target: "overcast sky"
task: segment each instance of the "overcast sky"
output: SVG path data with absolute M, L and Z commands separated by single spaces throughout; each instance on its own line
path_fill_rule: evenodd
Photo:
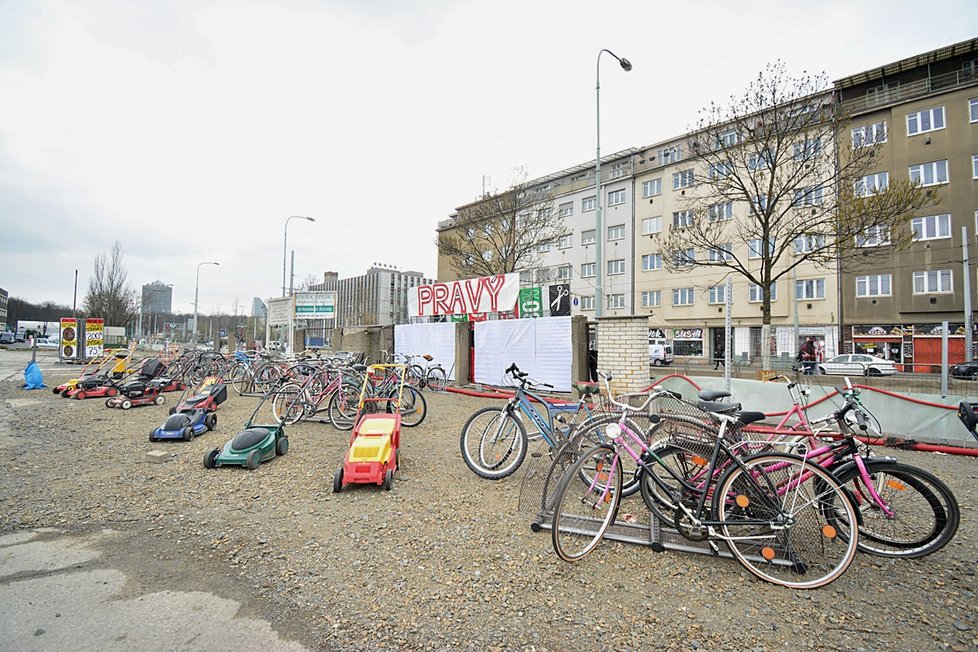
M 244 1 L 0 0 L 0 285 L 14 297 L 72 305 L 75 269 L 80 307 L 97 257 L 120 240 L 131 287 L 158 280 L 173 285 L 173 310 L 192 313 L 197 263 L 219 261 L 200 270 L 200 312 L 247 313 L 253 298 L 281 295 L 284 224 L 290 215 L 313 216 L 316 222 L 290 221 L 288 247 L 295 250 L 296 282 L 331 269 L 344 277 L 361 275 L 374 261 L 436 275 L 435 225 L 487 188 L 503 189 L 523 166 L 533 178 L 590 161 L 595 151 L 595 70 L 597 53 L 604 47 L 634 63 L 629 74 L 601 57 L 601 145 L 604 155 L 683 134 L 703 106 L 738 92 L 768 63 L 781 57 L 791 72 L 824 71 L 832 80 L 976 36 L 978 9 L 973 0 L 950 2 L 822 2 L 498 0 L 409 2 L 405 0 Z

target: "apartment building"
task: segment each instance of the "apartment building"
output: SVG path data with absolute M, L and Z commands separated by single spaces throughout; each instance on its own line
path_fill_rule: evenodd
M 892 179 L 909 179 L 923 185 L 934 202 L 918 211 L 906 227 L 914 233 L 914 242 L 908 250 L 892 251 L 883 263 L 867 268 L 841 272 L 841 310 L 843 350 L 878 355 L 895 361 L 908 370 L 933 371 L 941 361 L 942 322 L 949 322 L 951 362 L 966 358 L 965 323 L 974 321 L 978 219 L 978 39 L 972 39 L 855 74 L 835 82 L 836 99 L 852 116 L 851 141 L 845 144 L 841 157 L 870 144 L 880 144 L 877 168 L 862 181 L 862 188 L 884 188 Z M 861 245 L 887 247 L 887 239 L 883 233 Z M 965 316 L 966 295 L 970 291 L 971 320 Z M 965 264 L 964 244 L 969 245 L 970 264 Z
M 348 326 L 387 325 L 408 323 L 407 298 L 407 289 L 435 282 L 424 277 L 420 272 L 402 271 L 394 267 L 375 263 L 362 275 L 341 280 L 336 272 L 325 272 L 323 283 L 311 286 L 309 291 L 337 291 L 335 322 L 329 326 L 340 328 Z

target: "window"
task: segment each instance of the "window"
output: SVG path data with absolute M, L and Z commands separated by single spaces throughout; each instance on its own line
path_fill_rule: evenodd
M 733 167 L 731 163 L 729 161 L 709 165 L 708 171 L 708 178 L 712 180 L 725 177 L 731 174 Z
M 654 217 L 644 218 L 642 221 L 642 234 L 647 235 L 661 232 L 662 228 L 662 220 L 661 216 L 656 216 Z
M 917 272 L 913 272 L 913 294 L 936 293 L 949 293 L 953 291 L 953 277 L 952 270 L 948 269 L 942 270 L 932 270 Z
M 970 98 L 969 101 L 969 109 L 970 121 L 971 123 L 978 122 L 978 98 Z
M 580 296 L 580 306 L 582 311 L 594 311 L 594 295 L 590 296 Z
M 476 232 L 475 228 L 471 227 L 468 227 L 466 231 L 467 236 L 470 240 L 476 236 Z
M 687 188 L 693 186 L 695 182 L 694 172 L 691 169 L 678 172 L 673 174 L 673 189 L 676 190 Z
M 582 199 L 582 212 L 586 212 L 596 210 L 596 196 L 592 196 L 590 197 L 586 197 Z
M 763 253 L 763 245 L 761 239 L 753 239 L 748 242 L 749 248 L 749 258 L 754 259 L 761 258 Z M 774 254 L 776 244 L 774 239 L 769 239 L 768 241 L 767 254 L 770 256 Z
M 910 180 L 922 186 L 928 186 L 948 183 L 948 173 L 947 160 L 943 160 L 910 166 L 909 171 Z
M 694 218 L 693 210 L 684 210 L 673 213 L 673 228 L 680 228 L 692 226 Z
M 912 113 L 907 114 L 907 133 L 908 137 L 921 133 L 942 129 L 944 128 L 944 107 L 940 106 Z
M 573 247 L 573 236 L 572 232 L 567 234 L 564 234 L 559 237 L 557 245 L 559 249 L 567 249 Z
M 676 145 L 659 149 L 656 153 L 656 160 L 659 165 L 668 165 L 682 160 L 682 149 L 681 145 Z
M 950 228 L 950 214 L 942 214 L 931 216 L 919 217 L 911 219 L 911 226 L 915 240 L 923 240 L 949 238 L 951 237 Z
M 552 244 L 549 242 L 540 245 L 539 250 L 541 253 L 545 253 L 550 251 Z
M 642 307 L 647 308 L 657 307 L 661 306 L 661 290 L 653 290 L 651 291 L 642 291 L 641 295 Z
M 528 284 L 532 283 L 533 279 L 533 270 L 528 270 L 526 271 L 521 271 L 519 274 L 519 280 L 521 284 Z
M 625 189 L 620 189 L 618 190 L 608 192 L 608 205 L 611 206 L 620 205 L 625 203 Z
M 774 153 L 769 149 L 765 149 L 764 151 L 750 154 L 748 157 L 748 169 L 753 170 L 766 169 L 772 167 L 775 160 Z
M 617 275 L 625 273 L 625 259 L 607 260 L 607 271 L 608 275 Z
M 607 305 L 608 309 L 625 309 L 625 294 L 610 294 L 607 298 Z
M 972 154 L 973 179 L 978 179 L 978 154 Z
M 754 303 L 759 303 L 763 301 L 763 295 L 762 286 L 751 283 L 749 285 L 749 294 L 748 301 Z M 777 298 L 777 284 L 773 282 L 770 289 L 771 301 L 774 302 Z
M 825 236 L 820 234 L 804 234 L 796 238 L 793 243 L 793 254 L 808 254 L 825 246 Z
M 716 285 L 709 288 L 709 304 L 721 304 L 726 302 L 726 287 L 724 283 L 723 285 Z
M 885 225 L 879 225 L 864 229 L 863 234 L 856 236 L 855 242 L 857 247 L 872 247 L 886 245 L 890 244 L 890 234 L 889 227 Z
M 624 224 L 619 225 L 609 226 L 607 230 L 607 241 L 621 240 L 625 238 L 625 228 Z
M 873 194 L 877 194 L 886 190 L 888 186 L 888 172 L 880 172 L 862 177 L 855 182 L 854 191 L 855 196 L 860 197 L 865 197 Z
M 595 277 L 595 263 L 585 263 L 581 265 L 581 278 L 591 278 Z
M 717 149 L 732 147 L 738 144 L 740 140 L 738 132 L 734 129 L 730 129 L 719 132 L 717 136 Z
M 572 275 L 572 266 L 568 265 L 557 266 L 557 280 L 570 280 Z
M 856 276 L 856 297 L 868 297 L 891 296 L 891 274 L 882 274 L 878 275 Z
M 879 143 L 885 143 L 887 139 L 886 121 L 881 121 L 852 129 L 852 145 L 854 149 Z
M 732 250 L 732 243 L 723 243 L 718 245 L 716 249 L 710 249 L 708 253 L 708 258 L 709 262 L 716 262 L 729 261 L 733 259 Z
M 710 205 L 708 209 L 708 218 L 710 222 L 729 220 L 733 219 L 733 201 L 723 202 Z
M 900 81 L 892 81 L 866 90 L 866 102 L 868 106 L 871 106 L 895 100 L 900 98 Z
M 489 250 L 484 250 L 482 253 L 482 259 L 486 262 L 491 262 L 493 258 L 493 252 Z
M 673 252 L 672 256 L 673 266 L 680 267 L 692 265 L 695 258 L 695 251 L 692 247 L 688 249 Z
M 642 256 L 642 271 L 654 271 L 662 269 L 662 260 L 661 253 L 655 253 L 651 254 L 646 254 Z
M 643 197 L 647 198 L 650 197 L 661 195 L 662 189 L 662 178 L 657 178 L 651 180 L 645 181 L 642 186 L 643 192 Z
M 820 187 L 805 187 L 794 190 L 792 205 L 796 207 L 816 206 L 823 204 L 823 189 Z
M 629 171 L 629 163 L 625 161 L 615 163 L 611 166 L 610 179 L 615 179 L 620 178 L 627 175 Z
M 813 139 L 807 139 L 802 142 L 793 144 L 793 156 L 796 161 L 808 161 L 813 159 L 820 155 L 822 151 L 821 138 L 815 138 Z
M 824 299 L 825 281 L 821 278 L 816 279 L 797 280 L 795 283 L 795 296 L 796 300 L 805 300 Z
M 761 196 L 755 196 L 752 200 L 752 206 L 754 210 L 761 213 L 767 210 L 768 206 L 768 195 L 763 195 Z
M 558 213 L 560 217 L 565 217 L 573 215 L 574 211 L 573 202 L 568 202 L 559 205 L 558 209 Z
M 679 288 L 673 289 L 673 296 L 672 305 L 676 306 L 685 305 L 693 305 L 694 301 L 694 288 L 690 287 L 686 288 Z
M 581 245 L 587 245 L 595 243 L 595 229 L 590 230 L 582 231 L 581 238 Z

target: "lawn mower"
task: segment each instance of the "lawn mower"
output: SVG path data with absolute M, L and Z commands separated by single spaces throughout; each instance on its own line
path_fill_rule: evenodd
M 77 378 L 71 379 L 64 383 L 53 388 L 53 393 L 66 398 L 70 390 L 74 390 L 81 381 L 107 375 L 110 367 L 116 365 L 115 355 L 115 351 L 109 350 L 103 355 L 92 358 L 82 369 Z
M 367 368 L 355 418 L 348 451 L 342 467 L 334 474 L 333 491 L 339 493 L 347 484 L 371 484 L 382 485 L 387 491 L 392 488 L 397 465 L 401 426 L 401 414 L 400 405 L 404 390 L 405 366 L 398 364 L 375 364 Z M 396 382 L 391 391 L 376 392 L 375 386 L 382 385 L 386 382 Z M 379 406 L 387 412 L 377 412 Z
M 119 388 L 119 395 L 106 399 L 105 406 L 111 408 L 119 408 L 126 410 L 134 407 L 152 404 L 161 405 L 165 404 L 166 398 L 161 392 L 161 383 L 159 379 L 154 379 L 149 381 L 132 381 Z
M 269 425 L 259 425 L 255 423 L 259 412 L 265 403 L 276 395 L 281 383 L 277 383 L 275 387 L 264 394 L 243 429 L 224 445 L 223 449 L 217 447 L 204 455 L 203 466 L 208 469 L 220 466 L 243 466 L 249 469 L 256 469 L 263 462 L 288 453 L 289 441 L 282 421 L 275 419 L 276 423 Z
M 227 387 L 219 377 L 207 377 L 199 383 L 190 397 L 186 397 L 186 391 L 182 395 L 178 405 L 171 408 L 169 417 L 161 426 L 152 430 L 149 435 L 149 441 L 178 439 L 188 441 L 208 430 L 214 430 L 217 424 L 216 409 L 227 399 Z
M 96 398 L 113 397 L 119 394 L 119 390 L 126 377 L 136 373 L 139 369 L 129 368 L 128 362 L 132 355 L 131 351 L 123 349 L 116 351 L 113 355 L 114 364 L 110 370 L 101 372 L 97 375 L 79 379 L 75 387 L 61 394 L 66 397 L 81 400 L 88 398 Z

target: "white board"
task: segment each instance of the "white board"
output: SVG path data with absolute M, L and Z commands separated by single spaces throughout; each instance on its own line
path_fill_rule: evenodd
M 399 324 L 394 326 L 394 352 L 403 355 L 417 355 L 430 354 L 433 358 L 430 364 L 440 363 L 448 375 L 450 380 L 454 380 L 455 372 L 455 323 L 449 322 L 422 324 Z M 414 361 L 424 368 L 427 362 L 423 360 Z
M 555 391 L 570 392 L 572 379 L 571 317 L 565 316 L 479 322 L 475 323 L 475 379 L 478 383 L 497 386 L 511 385 L 513 381 L 504 371 L 514 362 L 520 370 L 529 374 L 534 381 L 553 385 Z

